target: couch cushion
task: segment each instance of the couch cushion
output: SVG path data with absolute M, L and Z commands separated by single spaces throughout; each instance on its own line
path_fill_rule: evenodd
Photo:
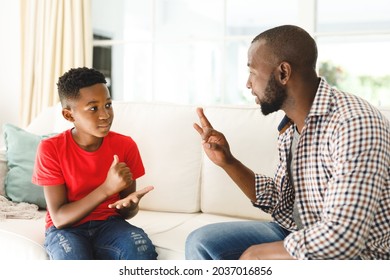
M 383 115 L 389 119 L 390 122 L 390 108 L 379 108 Z
M 51 107 L 46 108 L 35 118 L 31 122 L 26 128 L 26 130 L 32 133 L 42 135 L 42 134 L 59 133 L 64 131 L 73 127 L 73 123 L 66 120 L 62 115 L 62 107 L 60 103 L 56 105 Z
M 184 234 L 179 235 L 173 234 L 169 235 L 172 231 L 198 216 L 200 213 L 175 213 L 169 212 L 147 211 L 141 210 L 136 216 L 128 221 L 131 223 L 143 229 L 152 241 L 156 248 L 158 255 L 158 259 L 184 259 L 184 246 L 186 235 Z M 161 239 L 161 236 L 167 233 L 168 240 Z M 173 247 L 169 246 L 173 244 Z
M 173 213 L 149 211 L 140 211 L 135 217 L 130 220 L 131 223 L 139 227 L 143 228 L 151 239 L 156 248 L 158 255 L 158 259 L 171 260 L 185 260 L 185 243 L 188 235 L 194 230 L 211 223 L 234 221 L 243 221 L 247 219 L 199 213 L 190 214 L 182 213 Z
M 199 137 L 191 125 L 196 121 L 195 107 L 185 105 L 181 106 L 162 103 L 140 103 L 113 101 L 114 115 L 113 131 L 131 136 L 137 143 L 147 173 L 136 181 L 139 188 L 152 184 L 156 188 L 141 200 L 140 208 L 147 210 L 157 210 L 190 213 L 199 211 L 200 207 L 199 201 L 200 193 L 200 169 L 202 156 Z M 72 123 L 63 119 L 61 112 L 61 107 L 58 103 L 55 107 L 48 108 L 30 124 L 27 130 L 36 133 L 59 132 L 72 127 Z M 53 120 L 53 124 L 46 125 L 48 119 Z M 181 135 L 176 137 L 171 135 Z
M 0 246 L 1 250 L 0 259 L 14 260 L 37 259 L 47 259 L 48 257 L 43 246 L 44 240 L 44 231 L 45 219 L 44 217 L 45 211 L 41 211 L 41 219 L 8 219 L 0 221 Z
M 21 235 L 8 231 L 0 230 L 0 247 L 1 249 L 0 260 L 8 261 L 12 260 L 16 261 L 27 260 L 44 260 L 49 259 L 43 246 Z
M 273 177 L 277 166 L 278 160 L 277 139 L 278 135 L 277 126 L 284 114 L 280 112 L 272 114 L 267 116 L 263 116 L 258 106 L 246 107 L 219 106 L 205 108 L 205 113 L 214 128 L 224 134 L 228 141 L 232 152 L 235 157 L 255 172 L 264 174 Z M 223 170 L 210 161 L 207 156 L 204 155 L 202 173 L 201 210 L 205 213 L 209 213 L 256 219 L 270 219 L 270 216 L 257 208 L 253 207 L 250 201 Z
M 50 135 L 36 135 L 28 132 L 16 126 L 9 124 L 5 124 L 3 128 L 6 147 L 6 152 L 7 164 L 9 169 L 5 179 L 5 192 L 7 197 L 16 202 L 26 202 L 35 204 L 42 208 L 46 208 L 46 203 L 44 197 L 42 188 L 31 183 L 31 179 L 34 166 L 35 158 L 37 147 L 41 139 L 48 137 Z
M 115 102 L 113 106 L 115 115 L 112 130 L 132 137 L 138 145 L 147 173 L 136 181 L 139 188 L 152 184 L 156 188 L 141 200 L 140 209 L 151 210 L 190 213 L 199 211 L 200 182 L 201 154 L 200 139 L 192 125 L 196 120 L 195 108 L 191 106 L 179 106 L 170 104 Z

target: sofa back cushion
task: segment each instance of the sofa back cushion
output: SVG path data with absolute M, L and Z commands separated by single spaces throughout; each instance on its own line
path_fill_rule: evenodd
M 154 190 L 142 198 L 140 205 L 141 209 L 146 210 L 167 211 L 189 213 L 198 212 L 200 208 L 200 172 L 202 156 L 199 137 L 192 126 L 196 119 L 195 107 L 150 103 L 140 103 L 113 101 L 114 115 L 114 120 L 111 130 L 132 137 L 138 145 L 145 168 L 146 174 L 137 180 L 137 189 L 150 185 L 155 186 Z M 73 127 L 72 123 L 65 120 L 61 113 L 61 106 L 59 105 L 47 109 L 29 125 L 28 130 L 37 133 L 60 132 Z
M 228 141 L 233 155 L 245 165 L 254 171 L 260 173 L 273 177 L 278 161 L 277 139 L 278 135 L 277 127 L 284 114 L 279 112 L 267 116 L 263 116 L 258 106 L 248 107 L 220 107 L 213 107 L 205 108 L 205 113 L 214 128 L 224 134 Z M 201 201 L 201 210 L 206 213 L 211 213 L 245 218 L 262 219 L 269 219 L 270 216 L 252 205 L 250 201 L 221 168 L 216 166 L 205 156 L 203 159 L 202 178 Z
M 38 116 L 33 119 L 26 129 L 28 131 L 32 133 L 42 135 L 42 134 L 59 133 L 64 131 L 73 127 L 73 123 L 66 120 L 62 115 L 62 108 L 59 102 L 57 105 L 50 107 L 44 109 Z
M 390 121 L 390 108 L 380 108 L 381 113 Z
M 191 125 L 195 122 L 199 123 L 194 106 L 162 104 L 156 104 L 125 102 L 116 101 L 113 103 L 115 116 L 112 130 L 131 136 L 137 142 L 147 173 L 137 181 L 138 188 L 150 185 L 156 186 L 154 190 L 142 199 L 140 207 L 145 210 L 167 211 L 188 213 L 200 211 L 230 216 L 259 219 L 269 219 L 269 215 L 254 207 L 251 203 L 222 169 L 214 165 L 204 154 L 201 147 L 201 139 Z M 205 113 L 214 127 L 225 134 L 230 144 L 231 150 L 236 157 L 254 171 L 273 177 L 278 160 L 277 141 L 278 132 L 277 127 L 284 114 L 279 112 L 264 117 L 257 106 L 209 106 L 205 108 Z M 72 123 L 65 121 L 61 114 L 61 106 L 49 108 L 30 124 L 27 130 L 39 134 L 59 132 L 72 127 Z M 6 169 L 5 159 L 0 157 L 0 185 L 4 180 Z M 381 108 L 382 113 L 390 120 L 390 109 Z
M 192 125 L 196 120 L 195 107 L 185 105 L 181 106 L 176 105 L 120 102 L 115 102 L 113 106 L 115 115 L 112 130 L 132 137 L 138 145 L 146 171 L 145 175 L 137 180 L 137 189 L 153 184 L 155 189 L 142 198 L 140 208 L 144 210 L 149 210 L 190 213 L 199 211 L 201 158 L 202 154 L 199 136 Z
M 205 113 L 214 128 L 224 133 L 229 142 L 232 153 L 239 160 L 255 172 L 267 175 L 273 177 L 277 166 L 278 160 L 277 139 L 278 135 L 277 126 L 285 114 L 280 111 L 264 117 L 258 107 L 234 107 L 220 106 L 213 107 L 205 108 Z M 216 166 L 204 155 L 203 162 L 201 192 L 201 210 L 206 213 L 211 213 L 245 218 L 262 219 L 270 219 L 270 215 L 266 214 L 257 208 L 253 207 L 250 201 L 227 175 L 222 169 Z M 381 112 L 390 120 L 390 109 L 380 108 Z

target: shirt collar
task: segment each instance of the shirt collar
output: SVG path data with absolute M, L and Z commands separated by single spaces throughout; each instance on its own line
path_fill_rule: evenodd
M 293 123 L 288 117 L 286 114 L 280 123 L 279 122 L 278 128 L 279 134 L 283 134 Z
M 314 116 L 326 115 L 331 109 L 331 103 L 332 105 L 331 98 L 332 100 L 331 86 L 324 80 L 326 79 L 321 78 L 320 81 L 314 100 L 308 115 L 307 118 Z
M 307 119 L 314 116 L 326 115 L 331 109 L 331 100 L 332 96 L 331 91 L 331 86 L 326 82 L 324 78 L 320 78 L 320 82 L 311 108 L 307 117 Z M 278 127 L 279 134 L 283 133 L 294 123 L 285 115 Z

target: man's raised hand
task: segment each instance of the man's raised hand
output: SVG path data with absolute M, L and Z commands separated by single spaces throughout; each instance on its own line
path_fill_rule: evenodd
M 205 152 L 208 157 L 217 165 L 222 167 L 230 162 L 234 158 L 231 154 L 229 145 L 224 135 L 220 132 L 214 129 L 204 113 L 203 108 L 197 108 L 196 112 L 197 112 L 200 121 L 200 125 L 195 123 L 194 127 L 200 135 L 202 139 L 202 144 Z

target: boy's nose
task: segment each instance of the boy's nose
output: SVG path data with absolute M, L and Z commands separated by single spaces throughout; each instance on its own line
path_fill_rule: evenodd
M 110 112 L 109 114 L 108 110 L 102 110 L 101 114 L 99 115 L 100 119 L 108 119 L 110 116 Z

